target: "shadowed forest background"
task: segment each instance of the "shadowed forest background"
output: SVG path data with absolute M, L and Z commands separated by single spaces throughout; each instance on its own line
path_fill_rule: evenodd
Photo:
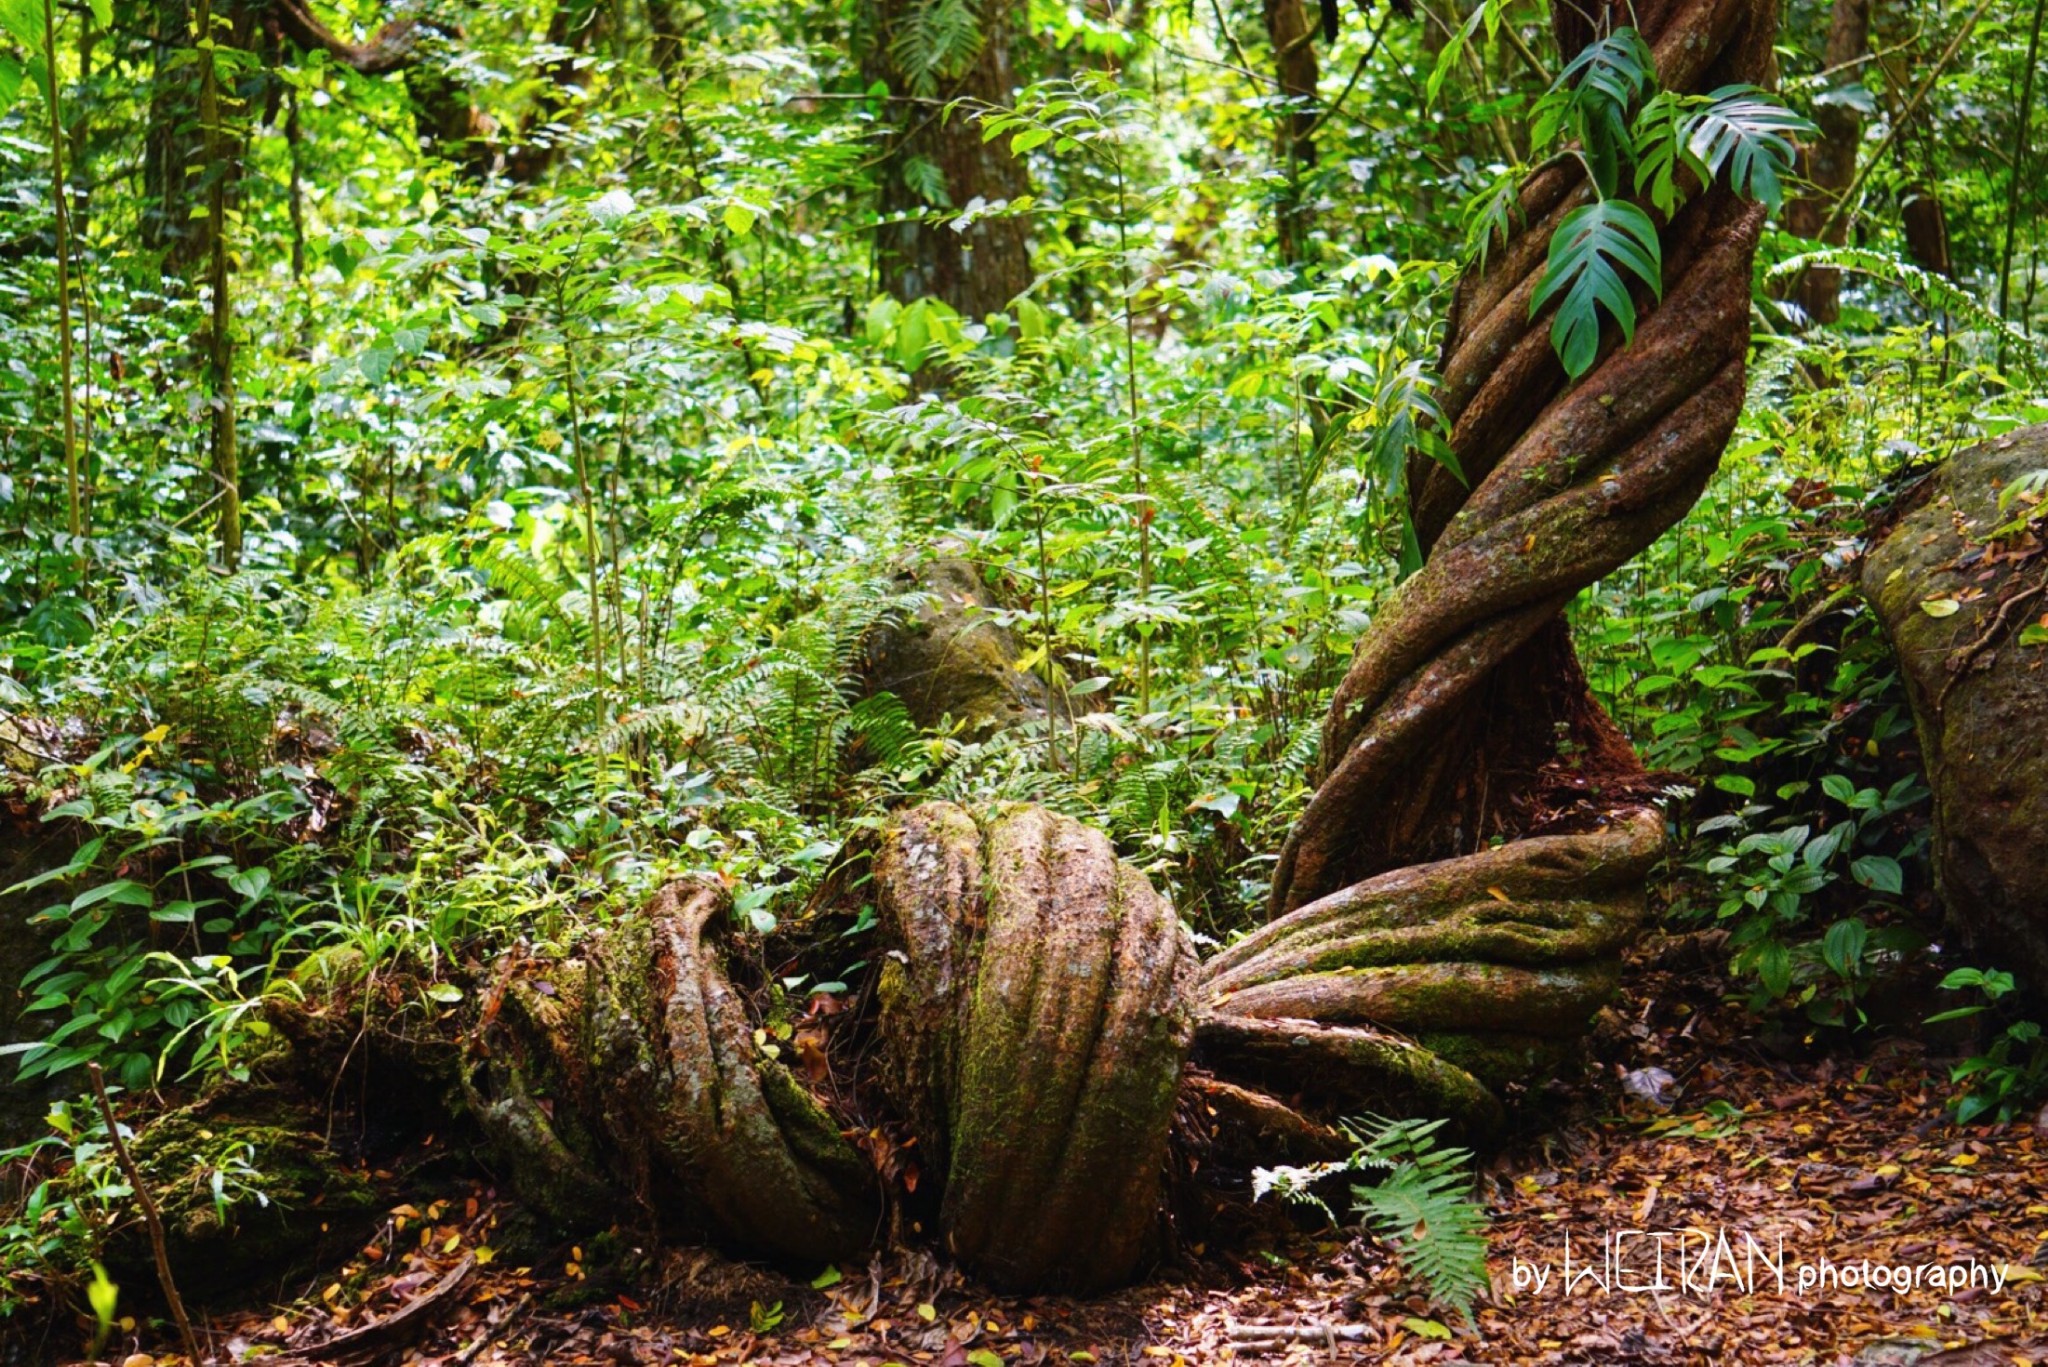
M 1306 1334 L 1231 1335 L 1249 1322 L 1321 1325 L 1314 1350 L 1455 1361 L 1928 1361 L 1981 1342 L 2032 1353 L 2037 1272 L 1996 1303 L 1760 1315 L 1755 1339 L 1724 1305 L 1675 1338 L 1503 1300 L 1501 1258 L 1559 1218 L 1647 1219 L 1682 1160 L 1757 1220 L 1797 1193 L 1874 1201 L 1858 1236 L 1923 1251 L 1985 1214 L 1984 1253 L 2032 1269 L 2048 967 L 2048 559 L 2041 0 L 1664 0 L 1656 6 L 1187 0 L 473 0 L 0 0 L 0 1358 L 24 1362 L 281 1352 L 366 1361 L 1101 1361 L 1311 1352 Z M 1101 1008 L 1020 1007 L 1017 1039 L 989 1034 L 1007 957 L 1114 980 Z M 1493 905 L 1539 908 L 1494 939 Z M 1854 1357 L 1888 1333 L 1917 1356 Z

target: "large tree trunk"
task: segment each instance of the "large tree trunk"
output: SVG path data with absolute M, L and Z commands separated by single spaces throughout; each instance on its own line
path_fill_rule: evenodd
M 1821 135 L 1801 148 L 1798 171 L 1817 193 L 1793 199 L 1785 208 L 1785 227 L 1794 234 L 1834 246 L 1846 241 L 1848 215 L 1835 213 L 1839 199 L 1853 179 L 1862 130 L 1861 113 L 1844 101 L 1820 103 L 1814 113 Z M 1872 0 L 1834 0 L 1824 56 L 1825 67 L 1836 71 L 1830 86 L 1834 90 L 1865 80 L 1865 71 L 1855 64 L 1868 57 Z M 1813 323 L 1832 324 L 1838 316 L 1841 272 L 1823 268 L 1803 272 L 1790 296 Z
M 884 166 L 876 249 L 881 287 L 902 302 L 935 296 L 971 320 L 1004 311 L 1032 283 L 1026 218 L 1020 215 L 983 216 L 961 232 L 946 221 L 977 200 L 992 204 L 1019 199 L 1029 191 L 1026 167 L 1010 151 L 1007 137 L 985 142 L 978 124 L 970 115 L 944 106 L 960 98 L 1003 107 L 1011 102 L 1017 83 L 1011 50 L 1024 15 L 1016 0 L 988 0 L 979 9 L 977 47 L 967 60 L 909 65 L 915 43 L 909 36 L 943 0 L 878 0 L 869 66 L 895 97 L 890 104 L 896 127 Z M 925 221 L 945 209 L 954 212 L 936 221 Z

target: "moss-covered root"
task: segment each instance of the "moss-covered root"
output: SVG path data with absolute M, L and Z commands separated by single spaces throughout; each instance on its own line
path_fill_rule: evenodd
M 1250 1018 L 1204 1013 L 1198 1022 L 1197 1046 L 1202 1062 L 1214 1071 L 1278 1096 L 1312 1098 L 1312 1109 L 1335 1115 L 1379 1114 L 1394 1117 L 1446 1118 L 1463 1139 L 1481 1139 L 1499 1128 L 1503 1111 L 1494 1093 L 1473 1074 L 1418 1043 L 1367 1027 L 1329 1025 L 1307 1020 Z
M 318 1132 L 325 1117 L 305 1111 L 284 1095 L 257 1086 L 234 1086 L 143 1126 L 134 1143 L 135 1158 L 160 1208 L 173 1275 L 183 1295 L 196 1302 L 243 1292 L 252 1284 L 271 1285 L 358 1245 L 370 1233 L 382 1204 L 363 1174 L 344 1165 Z M 104 1252 L 118 1282 L 141 1289 L 156 1285 L 152 1249 L 139 1217 L 118 1222 Z
M 1496 1087 L 1553 1066 L 1561 1045 L 1576 1038 L 1619 983 L 1620 955 L 1641 922 L 1644 878 L 1663 847 L 1661 816 L 1645 809 L 1599 832 L 1528 839 L 1467 857 L 1402 869 L 1334 893 L 1268 925 L 1205 963 L 1199 994 L 1205 1049 L 1247 1052 L 1229 1022 L 1281 1022 L 1283 1036 L 1298 1023 L 1398 1031 L 1422 1038 L 1442 1065 Z M 1348 1037 L 1312 1035 L 1302 1049 L 1332 1052 L 1332 1065 L 1354 1059 L 1367 1070 L 1364 1079 L 1333 1080 L 1335 1088 L 1367 1104 L 1394 1105 L 1371 1097 L 1369 1082 L 1388 1071 L 1379 1047 L 1355 1047 Z M 1258 1055 L 1270 1065 L 1274 1037 L 1256 1034 Z
M 586 1036 L 595 1111 L 606 1141 L 648 1201 L 708 1227 L 731 1244 L 795 1260 L 825 1260 L 852 1255 L 872 1243 L 880 1220 L 873 1170 L 840 1134 L 837 1124 L 785 1066 L 760 1048 L 745 1003 L 732 987 L 705 935 L 728 905 L 716 885 L 684 881 L 662 889 L 639 917 L 608 932 L 588 953 Z
M 1639 927 L 1646 875 L 1663 848 L 1662 819 L 1655 811 L 1641 810 L 1599 832 L 1527 839 L 1457 859 L 1400 869 L 1334 893 L 1269 924 L 1208 961 L 1203 968 L 1200 1003 L 1205 1011 L 1264 1017 L 1296 1016 L 1333 1022 L 1362 1021 L 1421 1029 L 1450 1027 L 1523 1030 L 1545 1034 L 1576 1028 L 1611 985 L 1611 966 Z
M 979 824 L 960 809 L 934 803 L 897 820 L 876 863 L 880 915 L 905 956 L 885 990 L 883 1028 L 895 1078 L 912 1086 L 904 1109 L 917 1113 L 919 1089 L 934 1092 L 948 1159 L 942 1221 L 954 1255 L 1000 1286 L 1094 1291 L 1127 1281 L 1157 1252 L 1164 1160 L 1175 1101 L 1192 1032 L 1191 992 L 1197 965 L 1191 941 L 1166 902 L 1137 871 L 1119 862 L 1105 837 L 1077 822 L 1031 807 L 1010 808 Z

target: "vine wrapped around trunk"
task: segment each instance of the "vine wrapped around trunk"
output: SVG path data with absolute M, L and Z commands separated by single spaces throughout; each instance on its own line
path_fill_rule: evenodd
M 1572 596 L 1633 557 L 1686 514 L 1714 471 L 1742 406 L 1752 262 L 1764 212 L 1716 183 L 1661 224 L 1662 300 L 1638 288 L 1639 326 L 1627 347 L 1610 323 L 1595 369 L 1572 384 L 1551 348 L 1549 308 L 1531 312 L 1554 230 L 1595 193 L 1575 156 L 1539 168 L 1519 193 L 1519 228 L 1459 285 L 1442 354 L 1439 398 L 1463 480 L 1420 455 L 1410 460 L 1410 509 L 1426 560 L 1373 621 L 1333 699 L 1324 727 L 1318 790 L 1281 852 L 1269 906 L 1276 918 L 1391 868 L 1457 856 L 1561 822 L 1626 844 L 1648 785 L 1632 749 L 1589 695 L 1561 615 Z M 1663 89 L 1694 93 L 1768 77 L 1775 10 L 1761 0 L 1666 0 L 1588 17 L 1571 5 L 1556 8 L 1560 47 L 1569 56 L 1595 35 L 1632 17 L 1652 49 Z
M 1200 965 L 1169 905 L 1092 829 L 1033 807 L 976 814 L 939 802 L 896 815 L 867 850 L 882 962 L 873 1007 L 855 1027 L 865 1076 L 817 1101 L 759 1032 L 714 949 L 720 892 L 682 884 L 547 980 L 515 979 L 472 1100 L 526 1173 L 541 1174 L 567 1204 L 613 1191 L 742 1245 L 792 1257 L 829 1257 L 876 1236 L 883 1192 L 852 1141 L 873 1133 L 878 1111 L 907 1128 L 938 1187 L 937 1227 L 959 1259 L 1005 1287 L 1098 1290 L 1134 1276 L 1158 1250 L 1177 1100 L 1297 1153 L 1334 1142 L 1327 1121 L 1356 1110 L 1449 1116 L 1471 1133 L 1495 1123 L 1502 1089 L 1558 1062 L 1614 988 L 1664 832 L 1635 752 L 1590 696 L 1561 615 L 1571 597 L 1636 554 L 1686 513 L 1713 472 L 1742 405 L 1751 265 L 1763 214 L 1721 186 L 1700 187 L 1660 228 L 1664 287 L 1625 348 L 1610 334 L 1592 372 L 1572 384 L 1552 351 L 1546 312 L 1530 313 L 1554 229 L 1594 194 L 1575 158 L 1542 167 L 1520 192 L 1520 226 L 1458 290 L 1440 368 L 1450 444 L 1470 487 L 1427 461 L 1410 468 L 1411 511 L 1426 558 L 1362 638 L 1325 721 L 1318 791 L 1281 853 L 1267 926 Z M 1654 0 L 1633 10 L 1666 90 L 1696 92 L 1767 76 L 1774 12 L 1766 0 Z M 1623 18 L 1559 8 L 1559 44 L 1568 55 Z

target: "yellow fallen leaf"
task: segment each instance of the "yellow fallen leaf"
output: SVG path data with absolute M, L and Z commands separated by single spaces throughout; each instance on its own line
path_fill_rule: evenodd
M 1955 599 L 1943 597 L 1924 600 L 1920 605 L 1921 609 L 1926 615 L 1939 619 L 1954 615 L 1959 609 L 1960 605 Z
M 1979 1154 L 1965 1152 L 1955 1156 L 1951 1161 L 1955 1166 L 1966 1167 L 1974 1166 L 1979 1160 Z
M 933 1322 L 936 1318 L 936 1308 L 930 1303 L 921 1303 L 916 1308 L 916 1313 L 927 1322 Z

